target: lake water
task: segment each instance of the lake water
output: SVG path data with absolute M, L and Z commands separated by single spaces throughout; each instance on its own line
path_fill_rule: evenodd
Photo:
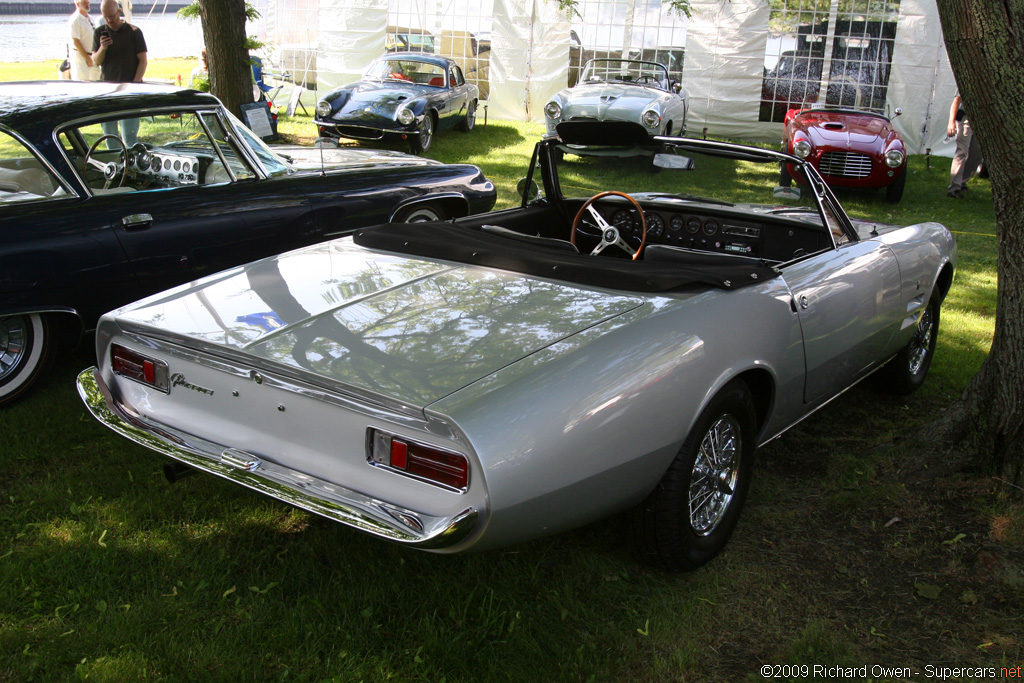
M 70 15 L 70 11 L 65 15 L 0 15 L 0 44 L 3 56 L 0 61 L 61 61 L 67 56 L 66 49 L 67 21 Z M 155 12 L 149 16 L 144 13 L 135 13 L 132 23 L 141 29 L 146 40 L 149 58 L 197 56 L 203 45 L 202 30 L 199 20 L 193 22 L 182 20 L 172 13 L 162 14 Z M 91 14 L 94 24 L 103 23 L 98 11 L 99 1 L 93 3 L 94 10 Z

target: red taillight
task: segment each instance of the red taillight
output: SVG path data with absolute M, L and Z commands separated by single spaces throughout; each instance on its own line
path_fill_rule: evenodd
M 406 469 L 407 465 L 408 445 L 403 441 L 396 439 L 392 439 L 390 453 L 390 462 L 391 466 L 400 469 Z
M 459 490 L 465 490 L 468 485 L 469 471 L 468 460 L 464 455 L 440 449 L 420 443 L 411 441 L 374 430 L 371 437 L 370 463 L 377 465 L 381 465 L 393 470 L 405 473 L 428 482 Z
M 112 344 L 110 348 L 111 366 L 115 373 L 156 389 L 165 393 L 169 392 L 168 365 L 163 361 L 146 357 L 132 350 L 117 344 Z
M 413 444 L 409 449 L 406 471 L 412 474 L 456 488 L 465 488 L 468 482 L 468 463 L 463 456 Z

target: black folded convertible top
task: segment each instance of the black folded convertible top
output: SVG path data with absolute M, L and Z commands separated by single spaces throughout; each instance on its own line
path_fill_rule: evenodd
M 354 242 L 363 247 L 506 270 L 544 278 L 603 288 L 642 292 L 670 292 L 704 286 L 732 289 L 759 282 L 779 275 L 778 271 L 763 263 L 751 263 L 746 259 L 735 265 L 656 262 L 579 254 L 521 242 L 471 226 L 448 222 L 386 224 L 360 230 L 353 234 Z

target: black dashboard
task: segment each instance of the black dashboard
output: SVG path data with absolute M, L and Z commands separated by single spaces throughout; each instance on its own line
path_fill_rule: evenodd
M 672 208 L 644 206 L 644 216 L 647 222 L 647 244 L 661 244 L 717 253 L 740 255 L 782 262 L 834 246 L 827 231 L 806 221 L 768 215 L 751 217 L 749 212 L 727 211 L 712 213 L 703 206 L 697 212 Z M 616 227 L 629 242 L 639 246 L 641 234 L 641 224 L 637 210 L 622 203 L 608 202 L 596 208 L 605 220 Z

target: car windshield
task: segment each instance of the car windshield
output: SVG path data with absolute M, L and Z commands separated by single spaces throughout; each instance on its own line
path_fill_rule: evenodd
M 705 203 L 723 206 L 750 204 L 770 205 L 771 210 L 798 212 L 806 210 L 817 219 L 817 204 L 809 191 L 796 188 L 780 189 L 780 166 L 777 159 L 768 155 L 758 158 L 747 154 L 731 158 L 706 153 L 693 147 L 668 145 L 624 147 L 590 147 L 561 145 L 562 159 L 556 168 L 563 197 L 590 196 L 602 191 L 615 190 L 633 194 L 644 194 L 683 204 Z
M 668 70 L 663 65 L 652 62 L 629 60 L 605 59 L 593 59 L 586 64 L 581 81 L 585 83 L 595 83 L 604 82 L 649 85 L 668 90 L 669 82 Z
M 836 245 L 848 241 L 848 220 L 822 183 L 814 188 L 793 182 L 772 151 L 737 147 L 713 147 L 698 140 L 678 140 L 657 145 L 642 145 L 626 147 L 558 145 L 556 170 L 561 195 L 572 204 L 605 191 L 616 191 L 630 195 L 651 209 L 647 216 L 654 222 L 647 227 L 661 233 L 663 243 L 700 248 L 724 246 L 721 232 L 712 232 L 693 216 L 712 212 L 721 216 L 732 215 L 741 223 L 752 216 L 775 217 L 817 229 L 826 228 Z M 604 217 L 613 220 L 622 219 L 628 226 L 639 227 L 634 219 L 626 220 L 626 214 L 613 210 Z M 617 198 L 602 203 L 615 209 Z
M 239 152 L 238 141 L 227 134 L 215 111 L 169 111 L 165 112 L 147 112 L 145 117 L 130 111 L 115 119 L 83 122 L 61 130 L 59 139 L 69 161 L 94 193 L 155 190 L 242 181 L 260 177 L 248 158 Z
M 276 153 L 248 128 L 229 112 L 227 114 L 233 125 L 245 143 L 259 160 L 269 176 L 283 175 L 294 171 L 290 162 Z
M 438 87 L 443 87 L 445 83 L 445 71 L 443 67 L 436 64 L 413 60 L 385 58 L 377 61 L 366 71 L 365 78 L 369 80 L 403 82 Z

